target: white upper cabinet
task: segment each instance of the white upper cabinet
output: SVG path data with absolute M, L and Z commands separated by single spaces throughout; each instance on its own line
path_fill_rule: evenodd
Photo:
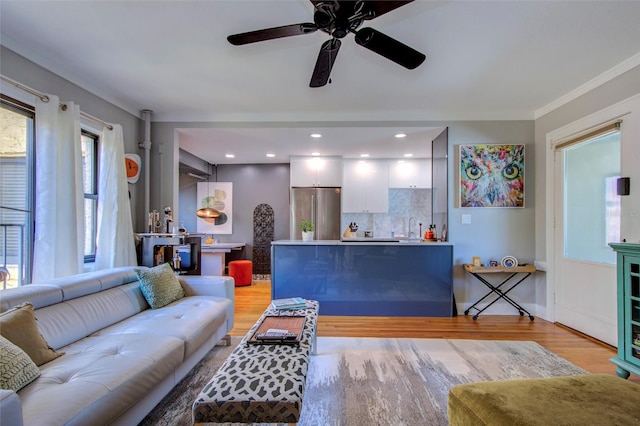
M 388 162 L 384 160 L 343 160 L 342 209 L 344 213 L 384 213 L 388 212 L 388 178 L 389 174 L 388 169 Z
M 431 160 L 427 159 L 411 159 L 407 160 L 389 160 L 389 188 L 432 188 L 432 167 Z
M 290 161 L 290 185 L 293 187 L 338 187 L 342 186 L 342 159 L 338 157 L 292 157 Z

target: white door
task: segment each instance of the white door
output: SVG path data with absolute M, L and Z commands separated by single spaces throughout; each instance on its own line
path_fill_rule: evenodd
M 616 182 L 620 172 L 620 131 L 613 130 L 556 150 L 555 158 L 555 230 L 554 234 L 555 248 L 555 317 L 558 322 L 612 345 L 617 346 L 616 287 L 616 256 L 607 243 L 620 241 L 620 198 L 616 192 Z

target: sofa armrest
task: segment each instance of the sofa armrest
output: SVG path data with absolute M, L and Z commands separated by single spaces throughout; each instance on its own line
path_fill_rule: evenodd
M 233 277 L 223 276 L 206 276 L 185 275 L 179 276 L 179 280 L 185 292 L 185 296 L 210 296 L 226 298 L 231 301 L 227 309 L 227 326 L 229 332 L 234 327 L 235 315 L 235 286 Z
M 6 425 L 19 426 L 23 425 L 22 409 L 20 399 L 16 393 L 10 390 L 0 390 L 0 425 Z
M 187 296 L 205 295 L 210 296 L 224 297 L 234 301 L 235 293 L 234 288 L 234 281 L 232 277 L 220 276 L 207 276 L 186 275 L 178 277 Z

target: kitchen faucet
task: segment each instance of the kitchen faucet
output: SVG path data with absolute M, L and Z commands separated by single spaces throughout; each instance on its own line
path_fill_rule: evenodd
M 413 231 L 412 230 L 411 223 L 412 219 L 415 223 L 416 219 L 417 221 L 416 217 L 411 217 L 409 218 L 408 231 L 408 235 L 409 239 L 413 238 L 414 234 L 415 235 Z

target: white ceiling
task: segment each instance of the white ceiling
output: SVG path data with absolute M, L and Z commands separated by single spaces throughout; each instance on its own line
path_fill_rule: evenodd
M 213 163 L 258 162 L 269 149 L 282 156 L 313 148 L 308 133 L 323 130 L 320 153 L 358 155 L 368 147 L 393 147 L 396 142 L 391 135 L 398 130 L 410 133 L 411 129 L 387 128 L 384 123 L 438 120 L 532 119 L 550 109 L 557 100 L 579 95 L 578 90 L 617 70 L 640 63 L 640 1 L 433 1 L 419 0 L 364 23 L 426 54 L 427 60 L 415 70 L 407 70 L 355 44 L 352 34 L 344 39 L 332 73 L 332 83 L 319 89 L 307 87 L 320 46 L 329 36 L 321 32 L 235 47 L 226 42 L 226 35 L 264 28 L 312 21 L 313 8 L 309 0 L 209 1 L 49 1 L 1 0 L 0 5 L 0 41 L 5 46 L 136 115 L 143 109 L 153 109 L 153 121 L 218 123 L 181 131 L 181 147 Z M 244 158 L 231 161 L 220 156 L 231 149 L 255 154 L 254 162 Z M 356 128 L 327 126 L 342 122 L 363 123 Z M 422 128 L 416 138 L 428 137 L 439 130 Z M 325 129 L 314 129 L 312 123 L 325 123 Z

